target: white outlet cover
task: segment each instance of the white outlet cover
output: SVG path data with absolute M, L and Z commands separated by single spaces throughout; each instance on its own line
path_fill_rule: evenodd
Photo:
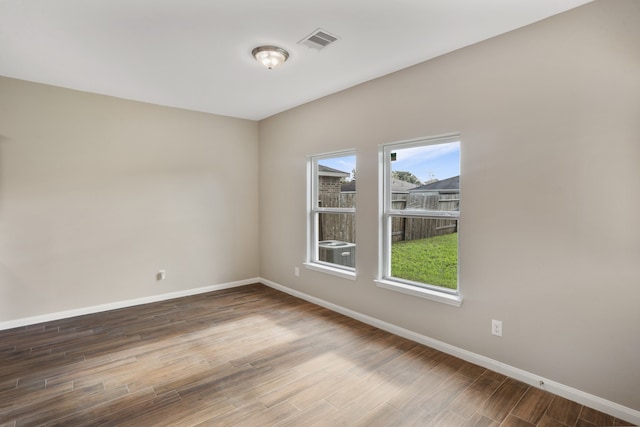
M 492 335 L 498 336 L 502 336 L 502 321 L 493 319 L 492 322 L 491 327 L 491 331 Z

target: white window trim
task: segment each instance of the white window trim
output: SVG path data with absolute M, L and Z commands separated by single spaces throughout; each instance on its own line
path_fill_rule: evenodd
M 435 287 L 431 288 L 414 285 L 408 282 L 390 276 L 391 233 L 389 229 L 391 225 L 391 217 L 396 216 L 415 216 L 422 217 L 426 215 L 430 217 L 459 219 L 459 214 L 446 211 L 440 212 L 418 210 L 409 212 L 391 209 L 390 187 L 391 183 L 391 169 L 390 153 L 395 149 L 460 141 L 460 134 L 449 134 L 440 136 L 387 143 L 379 145 L 379 193 L 381 192 L 379 199 L 379 242 L 378 263 L 379 269 L 378 278 L 374 279 L 374 283 L 381 288 L 443 303 L 458 307 L 462 305 L 463 300 L 459 282 L 457 291 L 451 292 L 444 288 L 440 290 Z
M 357 269 L 324 262 L 318 260 L 317 244 L 318 238 L 318 223 L 317 218 L 320 213 L 351 213 L 355 215 L 356 208 L 322 208 L 317 206 L 318 195 L 317 180 L 318 172 L 317 168 L 319 160 L 330 158 L 345 156 L 356 156 L 357 163 L 356 149 L 348 149 L 315 155 L 307 156 L 307 221 L 307 248 L 306 261 L 302 264 L 308 269 L 329 274 L 354 281 L 357 277 Z
M 325 273 L 347 279 L 352 280 L 356 280 L 357 276 L 356 271 L 353 271 L 337 267 L 335 267 L 331 264 L 328 263 L 326 264 L 319 261 L 317 262 L 308 262 L 302 263 L 307 269 L 320 272 Z
M 406 284 L 394 280 L 380 279 L 375 279 L 374 281 L 378 287 L 414 296 L 439 302 L 451 305 L 459 308 L 462 304 L 463 300 L 460 294 L 449 294 L 445 292 L 420 287 Z

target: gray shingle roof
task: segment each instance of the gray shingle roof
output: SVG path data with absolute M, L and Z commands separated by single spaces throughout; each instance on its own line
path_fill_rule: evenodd
M 321 172 L 332 174 L 340 174 L 346 176 L 350 176 L 350 173 L 335 169 L 327 166 L 321 165 L 319 163 L 318 167 L 318 171 L 321 175 L 323 173 Z
M 391 188 L 392 192 L 406 192 L 416 187 L 415 184 L 399 180 L 393 179 L 391 183 Z M 341 186 L 341 192 L 351 192 L 356 191 L 356 181 L 350 181 L 352 182 L 343 183 Z
M 411 192 L 430 191 L 455 190 L 459 190 L 460 186 L 459 181 L 460 175 L 442 180 L 432 182 L 410 190 Z

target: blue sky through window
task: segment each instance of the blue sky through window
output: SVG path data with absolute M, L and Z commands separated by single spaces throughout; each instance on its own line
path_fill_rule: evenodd
M 441 180 L 460 175 L 460 142 L 452 142 L 448 143 L 397 149 L 392 152 L 396 152 L 396 161 L 392 161 L 392 171 L 407 171 L 413 173 L 423 183 L 435 178 Z M 356 156 L 345 156 L 320 160 L 319 164 L 350 173 L 356 166 Z
M 392 152 L 396 152 L 396 160 L 391 163 L 392 167 L 392 171 L 407 171 L 412 173 L 420 179 L 423 183 L 435 178 L 441 180 L 460 175 L 460 142 L 452 142 L 448 143 L 397 149 Z
M 318 161 L 318 165 L 322 165 L 345 172 L 350 173 L 356 168 L 356 156 L 350 155 L 351 156 L 336 157 L 334 158 L 322 159 Z

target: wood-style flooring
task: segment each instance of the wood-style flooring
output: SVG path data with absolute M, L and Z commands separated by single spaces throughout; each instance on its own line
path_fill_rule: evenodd
M 254 285 L 8 330 L 0 332 L 0 426 L 73 426 L 96 425 L 129 426 L 493 426 L 580 426 L 629 425 L 621 420 L 400 337 L 391 334 L 261 285 Z

